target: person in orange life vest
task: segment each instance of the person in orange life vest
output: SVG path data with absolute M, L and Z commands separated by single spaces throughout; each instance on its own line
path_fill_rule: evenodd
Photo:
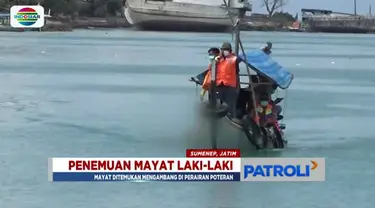
M 217 62 L 217 77 L 216 82 L 218 94 L 220 99 L 228 105 L 228 116 L 232 117 L 236 117 L 236 108 L 237 92 L 238 82 L 239 64 L 241 60 L 232 52 L 232 47 L 230 43 L 224 42 L 221 48 L 221 55 Z
M 252 110 L 251 115 L 255 122 L 259 123 L 260 126 L 265 126 L 269 124 L 274 124 L 277 122 L 277 118 L 273 104 L 269 94 L 265 93 L 262 93 L 259 98 L 259 102 L 256 103 L 256 107 Z M 255 112 L 256 110 L 257 114 Z
M 208 66 L 208 69 L 205 71 L 207 72 L 205 75 L 202 85 L 202 90 L 200 94 L 200 96 L 201 100 L 202 100 L 205 94 L 209 89 L 211 84 L 211 67 L 212 63 L 220 54 L 220 49 L 216 48 L 210 48 L 208 51 L 208 56 L 210 63 Z

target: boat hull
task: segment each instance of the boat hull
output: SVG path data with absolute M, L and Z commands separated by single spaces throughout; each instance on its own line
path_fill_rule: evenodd
M 293 32 L 304 32 L 304 30 L 300 28 L 292 28 L 288 27 L 288 31 Z
M 252 146 L 258 149 L 265 149 L 269 150 L 276 149 L 282 149 L 286 148 L 287 143 L 283 136 L 272 129 L 274 132 L 270 133 L 269 128 L 259 128 L 253 121 L 252 123 L 249 119 L 246 123 L 245 119 L 233 119 L 227 116 L 227 109 L 224 103 L 221 107 L 218 103 L 218 110 L 214 112 L 210 109 L 210 105 L 207 101 L 203 101 L 201 107 L 201 114 L 208 116 L 216 116 L 217 119 L 224 118 L 227 120 L 228 124 L 234 126 L 238 130 L 244 133 L 251 146 Z M 244 130 L 243 125 L 247 123 L 247 130 Z M 273 136 L 272 139 L 269 137 Z
M 158 31 L 167 31 L 200 32 L 227 32 L 232 30 L 232 23 L 225 9 L 216 6 L 196 5 L 169 2 L 149 3 L 142 2 L 138 0 L 139 2 L 128 1 L 125 10 L 125 16 L 132 25 L 139 30 Z
M 271 129 L 275 132 L 269 133 L 266 132 L 271 132 L 266 129 L 267 128 L 261 128 L 257 127 L 255 123 L 248 123 L 250 124 L 248 128 L 248 133 L 246 132 L 245 134 L 250 143 L 255 146 L 256 145 L 260 147 L 258 148 L 265 149 L 283 149 L 286 147 L 287 143 L 284 139 L 281 134 L 277 133 L 276 133 L 274 129 Z M 232 119 L 227 116 L 226 115 L 227 120 L 235 127 L 239 129 L 240 131 L 244 131 L 243 128 L 243 120 L 236 119 Z M 271 139 L 270 136 L 271 136 L 275 137 Z M 268 135 L 271 134 L 273 135 Z
M 232 30 L 231 26 L 222 25 L 218 24 L 202 23 L 198 23 L 191 21 L 172 21 L 168 20 L 164 21 L 160 21 L 154 20 L 156 21 L 147 21 L 139 23 L 138 23 L 134 25 L 136 29 L 146 31 L 168 31 L 195 32 L 228 32 Z

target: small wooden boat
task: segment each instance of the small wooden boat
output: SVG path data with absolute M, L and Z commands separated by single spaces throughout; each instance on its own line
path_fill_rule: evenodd
M 225 8 L 215 5 L 206 5 L 191 3 L 187 3 L 171 1 L 149 0 L 126 0 L 124 8 L 124 15 L 129 23 L 139 30 L 158 31 L 175 31 L 198 32 L 229 32 L 232 28 L 232 24 L 228 16 L 227 10 Z
M 251 11 L 252 6 L 250 5 L 248 0 L 237 1 L 233 0 L 228 2 L 223 0 L 229 15 L 231 9 L 238 9 L 238 16 L 234 18 L 230 17 L 234 27 L 235 35 L 235 44 L 234 51 L 237 57 L 246 67 L 246 74 L 239 74 L 238 80 L 240 80 L 240 92 L 237 97 L 236 104 L 236 111 L 232 118 L 227 115 L 227 107 L 221 101 L 218 93 L 216 84 L 217 64 L 216 59 L 212 59 L 211 66 L 211 74 L 209 94 L 208 100 L 202 101 L 203 108 L 211 117 L 210 125 L 212 148 L 217 148 L 216 136 L 218 130 L 216 121 L 220 118 L 226 117 L 228 122 L 244 132 L 249 142 L 258 149 L 281 149 L 285 148 L 286 141 L 283 137 L 283 133 L 277 121 L 270 125 L 256 123 L 251 117 L 249 113 L 253 110 L 256 116 L 258 113 L 254 109 L 257 104 L 257 95 L 261 92 L 255 90 L 257 86 L 264 84 L 272 85 L 273 89 L 279 88 L 285 90 L 289 87 L 293 79 L 293 75 L 275 61 L 268 55 L 261 50 L 245 51 L 240 38 L 240 25 L 243 23 L 246 12 Z M 207 71 L 189 79 L 198 85 L 202 85 Z M 274 108 L 276 109 L 278 101 L 274 100 L 273 103 Z M 242 77 L 247 77 L 248 81 L 241 81 Z M 278 111 L 277 113 L 278 119 L 282 117 Z
M 305 31 L 301 28 L 301 23 L 299 21 L 295 21 L 292 25 L 293 26 L 289 26 L 287 27 L 289 31 L 294 32 L 301 32 Z
M 216 115 L 219 119 L 225 117 L 229 123 L 245 133 L 246 136 L 250 143 L 258 149 L 282 149 L 286 147 L 287 141 L 284 136 L 284 133 L 280 129 L 285 129 L 285 125 L 280 125 L 280 128 L 272 125 L 264 126 L 260 126 L 255 123 L 253 119 L 249 117 L 246 107 L 247 103 L 252 101 L 251 91 L 249 87 L 251 83 L 247 82 L 241 82 L 242 86 L 237 99 L 237 114 L 235 118 L 230 117 L 226 114 L 227 112 L 225 104 L 218 108 L 216 108 Z M 267 79 L 271 82 L 263 83 L 276 85 L 280 90 L 287 90 L 293 80 L 294 76 L 270 57 L 260 50 L 248 51 L 246 54 L 246 62 L 244 55 L 240 54 L 239 58 L 253 70 L 257 74 L 251 75 L 249 79 L 254 80 L 258 79 L 263 80 Z M 205 74 L 208 72 L 206 71 L 194 77 L 192 77 L 190 81 L 192 81 L 198 85 L 202 84 Z M 210 110 L 208 100 L 204 100 L 202 104 L 208 108 L 205 109 Z M 278 119 L 279 121 L 283 119 L 283 115 L 278 115 Z M 245 77 L 250 75 L 244 74 L 240 74 L 241 77 Z M 262 85 L 262 83 L 257 83 L 258 85 Z M 275 105 L 278 105 L 275 100 Z

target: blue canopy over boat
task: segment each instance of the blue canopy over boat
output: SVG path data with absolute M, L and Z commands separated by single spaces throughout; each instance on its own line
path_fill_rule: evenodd
M 290 85 L 293 79 L 293 75 L 289 72 L 283 67 L 271 58 L 271 57 L 260 50 L 252 50 L 254 51 L 250 51 L 246 52 L 246 54 L 247 64 L 255 71 L 261 75 L 265 76 L 271 79 L 276 82 L 281 89 L 287 89 Z M 245 62 L 245 60 L 243 54 L 240 54 L 239 57 L 240 58 Z

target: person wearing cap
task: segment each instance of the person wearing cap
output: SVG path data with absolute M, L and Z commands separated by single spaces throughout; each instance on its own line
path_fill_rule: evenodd
M 261 50 L 268 55 L 269 55 L 273 52 L 271 50 L 272 48 L 272 43 L 271 42 L 267 42 L 266 45 L 267 46 L 262 47 Z
M 232 45 L 228 42 L 223 42 L 221 49 L 221 54 L 217 61 L 217 71 L 216 80 L 217 90 L 219 94 L 219 98 L 228 105 L 228 115 L 231 117 L 236 117 L 236 112 L 237 89 L 239 82 L 238 78 L 239 68 L 239 64 L 240 60 L 232 51 Z

